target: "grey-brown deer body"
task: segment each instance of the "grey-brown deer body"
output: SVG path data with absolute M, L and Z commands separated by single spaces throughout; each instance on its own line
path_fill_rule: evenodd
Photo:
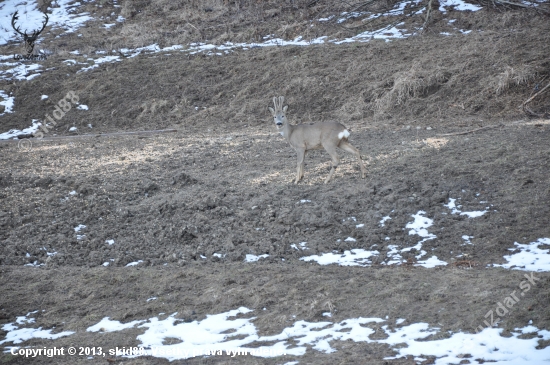
M 326 180 L 325 184 L 330 181 L 340 161 L 336 148 L 340 148 L 355 155 L 358 159 L 360 166 L 362 179 L 366 177 L 366 170 L 362 162 L 359 150 L 358 150 L 347 141 L 350 133 L 342 124 L 335 122 L 329 122 L 310 124 L 291 125 L 288 121 L 286 114 L 288 106 L 283 107 L 284 97 L 280 96 L 279 98 L 273 98 L 275 109 L 269 107 L 278 130 L 296 151 L 298 156 L 297 167 L 296 184 L 302 179 L 305 154 L 309 150 L 324 148 L 328 152 L 332 159 L 332 167 Z

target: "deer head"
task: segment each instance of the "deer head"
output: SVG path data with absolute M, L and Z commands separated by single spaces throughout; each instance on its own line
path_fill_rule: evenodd
M 287 110 L 288 106 L 283 106 L 284 98 L 283 96 L 279 96 L 279 98 L 274 97 L 273 100 L 273 104 L 274 102 L 275 109 L 274 109 L 270 107 L 268 108 L 271 112 L 274 118 L 275 123 L 278 129 L 282 128 L 284 124 L 286 121 L 286 116 L 285 114 Z
M 47 14 L 44 12 L 45 19 L 40 30 L 34 30 L 31 35 L 28 35 L 26 31 L 22 32 L 20 31 L 20 27 L 15 26 L 15 21 L 18 20 L 18 10 L 13 14 L 11 23 L 14 30 L 19 34 L 23 36 L 26 50 L 29 54 L 33 52 L 34 47 L 34 43 L 38 37 L 41 32 L 43 31 L 47 24 L 49 19 Z

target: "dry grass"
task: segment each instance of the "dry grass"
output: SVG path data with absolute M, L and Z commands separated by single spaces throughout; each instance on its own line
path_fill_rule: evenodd
M 497 95 L 501 95 L 513 86 L 515 85 L 519 86 L 520 85 L 526 84 L 536 78 L 538 74 L 537 70 L 533 66 L 527 65 L 522 65 L 515 68 L 508 66 L 506 68 L 503 72 L 498 75 L 495 81 L 494 89 Z
M 437 90 L 442 83 L 446 82 L 449 78 L 449 74 L 442 69 L 428 70 L 422 70 L 415 64 L 409 71 L 396 73 L 393 78 L 393 82 L 391 88 L 380 96 L 375 99 L 374 104 L 374 108 L 376 112 L 382 112 L 391 110 L 395 106 L 406 104 L 407 99 L 425 96 Z

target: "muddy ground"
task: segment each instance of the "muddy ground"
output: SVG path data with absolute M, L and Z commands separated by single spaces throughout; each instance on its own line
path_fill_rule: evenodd
M 35 309 L 45 309 L 36 322 L 45 328 L 77 331 L 77 335 L 55 341 L 56 345 L 95 342 L 84 330 L 106 316 L 125 322 L 159 313 L 181 313 L 182 318 L 193 320 L 242 306 L 263 312 L 255 322 L 263 333 L 278 333 L 295 314 L 297 319 L 317 321 L 332 307 L 337 320 L 360 316 L 386 316 L 426 322 L 445 330 L 471 332 L 482 323 L 485 314 L 518 285 L 524 273 L 486 266 L 502 262 L 515 241 L 526 243 L 550 235 L 547 216 L 550 208 L 547 168 L 550 158 L 548 121 L 523 121 L 469 134 L 440 137 L 446 130 L 371 128 L 355 132 L 350 140 L 363 151 L 369 174 L 365 180 L 360 179 L 356 159 L 346 156 L 332 184 L 321 184 L 330 167 L 326 153 L 319 151 L 307 155 L 305 182 L 293 186 L 295 154 L 269 124 L 248 129 L 246 133 L 207 133 L 199 137 L 180 133 L 145 136 L 71 138 L 37 142 L 29 152 L 20 152 L 15 143 L 2 145 L 3 161 L 12 173 L 3 175 L 2 258 L 2 314 L 4 323 Z M 450 265 L 429 269 L 407 265 L 386 267 L 388 246 L 413 247 L 420 239 L 403 228 L 420 209 L 435 222 L 428 230 L 438 238 L 425 242 L 422 248 Z M 533 325 L 546 329 L 550 325 L 548 273 L 538 273 L 542 284 L 499 324 L 508 331 L 533 319 Z M 385 363 L 382 359 L 393 354 L 387 347 L 353 343 L 338 343 L 336 353 L 328 355 L 313 351 L 297 359 L 302 363 Z M 304 263 L 300 257 L 355 248 L 376 249 L 380 252 L 371 267 L 351 268 Z M 446 206 L 449 198 L 459 198 L 464 210 L 478 210 L 490 205 L 490 211 L 478 219 L 452 214 Z M 282 363 L 281 359 L 262 360 L 242 357 L 237 360 L 219 357 L 179 363 Z M 105 335 L 97 346 L 131 346 L 126 333 Z M 244 263 L 246 254 L 270 256 L 255 263 Z M 158 359 L 116 360 L 131 363 L 167 363 Z M 289 245 L 307 241 L 308 250 L 295 250 Z M 379 220 L 388 214 L 393 218 L 380 228 Z M 465 245 L 461 235 L 473 236 L 471 245 Z M 416 251 L 402 257 L 413 264 Z M 22 363 L 20 359 L 4 355 L 9 363 Z M 46 345 L 49 340 L 34 340 L 28 343 Z M 151 296 L 163 299 L 143 305 Z M 139 260 L 144 261 L 135 267 L 123 266 Z M 79 233 L 74 230 L 79 224 L 87 225 Z M 345 242 L 345 237 L 354 237 L 357 242 Z M 24 267 L 28 262 L 44 266 Z
M 402 41 L 247 50 L 220 57 L 157 54 L 143 55 L 82 73 L 61 61 L 70 57 L 62 52 L 44 62 L 44 68 L 59 67 L 30 81 L 7 83 L 1 87 L 15 95 L 15 113 L 1 116 L 2 131 L 30 126 L 30 118 L 43 118 L 68 91 L 75 91 L 90 110 L 71 110 L 46 137 L 22 148 L 16 142 L 0 142 L 0 324 L 13 322 L 16 317 L 38 309 L 35 326 L 77 333 L 54 341 L 34 339 L 24 344 L 35 346 L 136 346 L 139 329 L 93 336 L 85 330 L 106 316 L 125 322 L 173 312 L 188 322 L 244 306 L 254 310 L 260 334 L 276 334 L 295 320 L 322 321 L 324 312 L 331 311 L 335 321 L 362 316 L 404 318 L 407 323 L 425 322 L 443 331 L 474 332 L 489 311 L 521 283 L 524 272 L 487 267 L 504 262 L 515 242 L 528 243 L 550 235 L 550 125 L 548 119 L 529 119 L 518 107 L 549 73 L 547 17 L 488 13 L 469 24 L 474 33 L 444 38 L 435 33 Z M 266 109 L 275 95 L 286 95 L 291 121 L 339 120 L 352 129 L 351 143 L 360 149 L 369 174 L 361 180 L 356 158 L 345 154 L 334 181 L 323 185 L 331 163 L 323 150 L 307 154 L 304 181 L 294 186 L 296 154 L 275 129 Z M 335 341 L 332 355 L 309 350 L 305 356 L 272 359 L 213 357 L 171 362 L 177 364 L 282 364 L 290 360 L 306 364 L 413 364 L 413 359 L 382 360 L 394 354 L 387 346 Z M 550 329 L 550 274 L 538 273 L 539 283 L 498 325 L 506 333 L 531 321 L 538 328 Z M 422 249 L 449 264 L 431 269 L 415 266 L 418 250 L 403 254 L 403 264 L 388 266 L 390 246 L 411 247 L 422 239 L 405 228 L 420 210 L 434 222 L 427 230 L 438 237 L 423 243 Z M 302 257 L 359 248 L 379 251 L 367 267 L 322 266 L 302 261 Z M 95 359 L 98 363 L 167 364 L 167 360 L 152 358 L 119 358 Z M 398 86 L 407 78 L 423 86 L 397 103 Z M 478 219 L 451 213 L 448 199 L 456 199 L 464 211 L 488 210 Z M 110 136 L 105 133 L 174 128 L 174 133 Z M 60 364 L 91 363 L 84 357 L 33 360 L 37 363 Z M 548 95 L 540 96 L 532 106 L 539 113 L 548 112 Z M 4 363 L 23 364 L 30 361 L 2 353 Z M 246 255 L 270 255 L 255 262 L 245 262 Z M 99 42 L 85 45 L 90 52 L 105 46 Z M 307 241 L 307 251 L 290 246 Z M 69 36 L 62 41 L 75 46 L 79 43 Z M 528 76 L 518 84 L 514 80 L 519 74 Z M 474 237 L 466 244 L 463 235 Z

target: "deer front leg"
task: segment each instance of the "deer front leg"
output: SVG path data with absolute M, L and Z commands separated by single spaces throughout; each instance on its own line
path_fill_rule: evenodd
M 296 184 L 300 181 L 303 176 L 303 168 L 305 153 L 305 149 L 296 149 L 297 153 L 297 173 L 295 183 Z

